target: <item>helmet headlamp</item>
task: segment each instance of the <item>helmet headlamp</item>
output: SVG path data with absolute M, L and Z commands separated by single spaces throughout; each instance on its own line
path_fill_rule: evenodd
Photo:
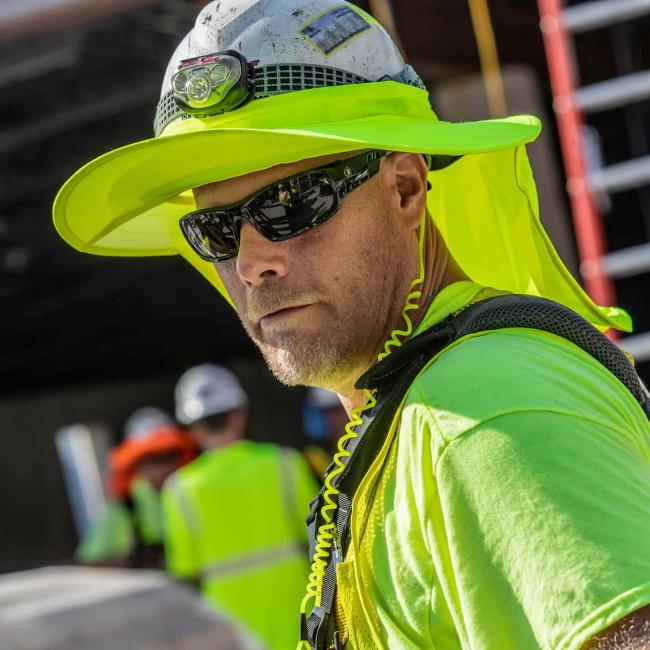
M 250 72 L 250 66 L 243 55 L 235 51 L 228 51 L 182 60 L 172 77 L 172 90 L 175 101 L 183 112 L 195 115 L 215 115 L 238 108 L 252 96 L 252 76 Z
M 217 115 L 237 109 L 254 99 L 260 99 L 284 93 L 322 87 L 366 83 L 370 80 L 349 71 L 327 66 L 302 63 L 273 63 L 261 66 L 259 61 L 250 62 L 240 53 L 232 49 L 180 61 L 171 77 L 171 89 L 164 93 L 158 104 L 154 124 L 155 136 L 159 136 L 167 125 L 178 118 L 191 116 L 204 117 Z M 376 81 L 395 81 L 425 89 L 424 85 L 411 66 L 407 65 L 398 75 L 382 77 Z

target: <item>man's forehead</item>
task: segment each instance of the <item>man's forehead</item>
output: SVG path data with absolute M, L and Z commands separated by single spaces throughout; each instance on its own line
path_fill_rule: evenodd
M 291 163 L 277 165 L 269 168 L 241 176 L 201 186 L 193 189 L 197 208 L 203 208 L 229 204 L 245 198 L 257 190 L 283 178 L 311 169 L 322 166 L 334 161 L 352 157 L 361 152 L 344 152 L 314 158 L 310 158 Z

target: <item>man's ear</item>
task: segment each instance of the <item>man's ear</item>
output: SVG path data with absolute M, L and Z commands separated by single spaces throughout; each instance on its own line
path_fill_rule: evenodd
M 426 205 L 428 168 L 421 154 L 395 152 L 390 157 L 395 177 L 395 186 L 399 195 L 400 207 L 409 226 L 413 230 L 419 227 Z

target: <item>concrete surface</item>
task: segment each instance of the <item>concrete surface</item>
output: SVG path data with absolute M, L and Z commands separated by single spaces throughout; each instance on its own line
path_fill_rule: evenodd
M 262 646 L 244 635 L 202 602 L 190 589 L 172 582 L 165 576 L 156 572 L 115 569 L 98 569 L 82 567 L 54 567 L 0 576 L 0 649 L 9 650 L 263 650 Z

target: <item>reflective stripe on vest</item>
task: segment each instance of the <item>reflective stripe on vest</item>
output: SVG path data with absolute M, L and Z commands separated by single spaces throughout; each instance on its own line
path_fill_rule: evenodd
M 193 533 L 198 533 L 201 526 L 199 517 L 193 505 L 187 495 L 177 474 L 174 474 L 167 480 L 166 485 L 171 493 L 176 497 L 178 506 L 181 512 L 188 529 Z
M 215 563 L 205 568 L 201 573 L 201 579 L 208 579 L 221 578 L 264 566 L 278 563 L 295 556 L 303 557 L 305 554 L 305 549 L 303 545 L 293 542 L 289 542 L 268 548 L 224 561 Z

